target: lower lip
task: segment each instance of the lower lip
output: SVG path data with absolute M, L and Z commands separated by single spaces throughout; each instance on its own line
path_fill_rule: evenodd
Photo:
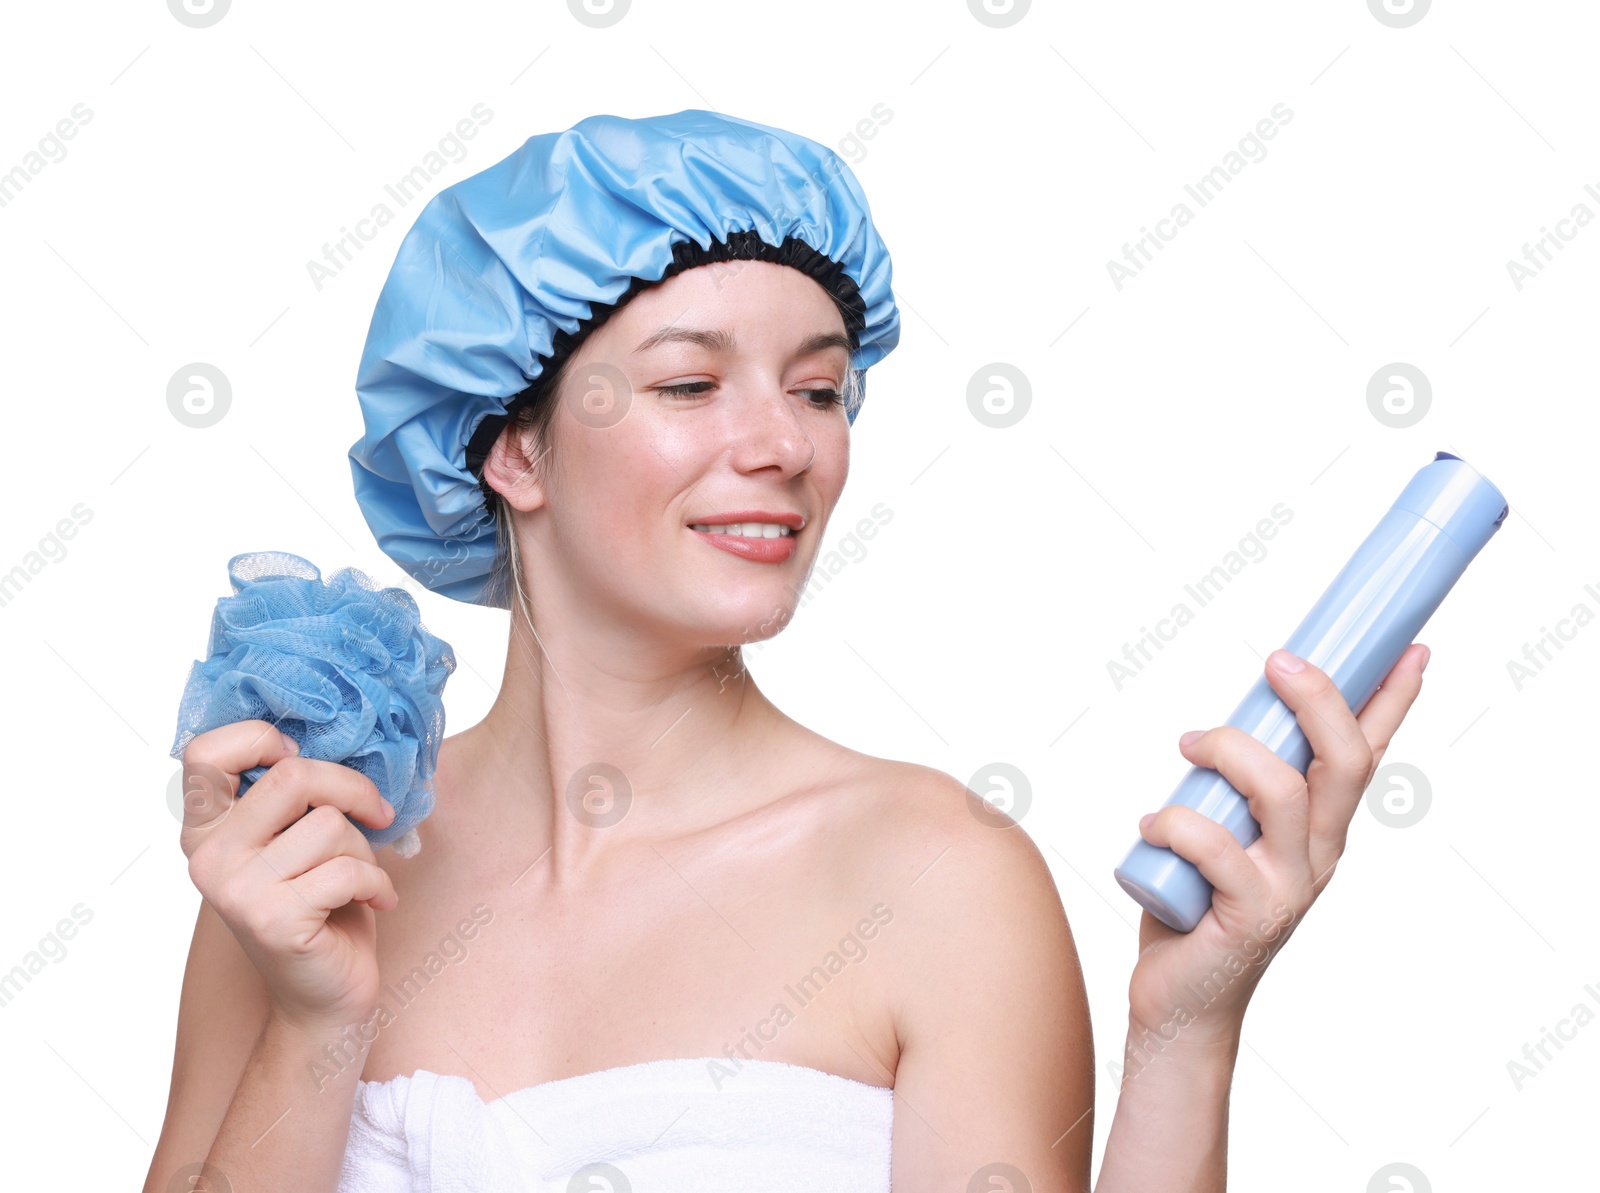
M 770 563 L 780 563 L 789 559 L 795 551 L 795 538 L 792 533 L 774 538 L 756 538 L 730 534 L 693 530 L 695 534 L 709 545 L 753 562 Z

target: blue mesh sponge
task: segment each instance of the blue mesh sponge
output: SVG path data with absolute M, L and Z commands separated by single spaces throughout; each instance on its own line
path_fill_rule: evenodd
M 691 109 L 634 119 L 607 114 L 588 116 L 564 131 L 533 135 L 506 158 L 443 189 L 427 202 L 403 240 L 376 304 L 355 380 L 365 433 L 348 451 L 357 501 L 379 545 L 405 572 L 435 592 L 462 601 L 506 608 L 509 598 L 489 584 L 496 555 L 496 528 L 480 485 L 482 461 L 513 405 L 528 400 L 535 380 L 556 368 L 590 330 L 642 288 L 697 265 L 734 260 L 769 260 L 801 269 L 835 298 L 853 343 L 852 364 L 864 395 L 866 370 L 893 350 L 901 332 L 890 258 L 855 174 L 838 153 L 801 135 L 725 114 Z M 853 425 L 859 402 L 845 409 Z
M 381 588 L 357 568 L 343 568 L 324 581 L 315 565 L 287 551 L 236 554 L 227 564 L 234 595 L 219 598 L 213 614 L 206 658 L 192 665 L 182 697 L 171 756 L 180 760 L 191 738 L 222 725 L 253 719 L 268 721 L 298 742 L 303 757 L 344 763 L 370 778 L 397 812 L 392 824 L 377 829 L 352 819 L 375 849 L 394 843 L 399 856 L 412 856 L 421 843 L 413 830 L 434 808 L 433 776 L 445 726 L 442 689 L 457 664 L 450 646 L 423 628 L 415 599 L 401 587 Z M 240 796 L 269 769 L 258 765 L 240 775 Z

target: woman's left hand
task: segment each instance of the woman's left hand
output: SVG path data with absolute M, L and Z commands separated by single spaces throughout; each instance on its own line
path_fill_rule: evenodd
M 1141 953 L 1130 982 L 1130 1032 L 1149 1031 L 1172 1043 L 1183 1037 L 1201 1045 L 1236 1046 L 1246 1005 L 1268 962 L 1327 884 L 1344 849 L 1350 821 L 1393 736 L 1419 693 L 1429 650 L 1415 643 L 1401 657 L 1357 718 L 1326 673 L 1281 649 L 1270 656 L 1265 671 L 1272 688 L 1293 712 L 1315 755 L 1304 776 L 1243 730 L 1221 725 L 1179 747 L 1192 764 L 1216 769 L 1248 800 L 1250 813 L 1261 824 L 1261 837 L 1244 849 L 1228 829 L 1184 805 L 1165 806 L 1140 826 L 1145 841 L 1170 848 L 1196 865 L 1214 888 L 1212 906 L 1190 934 L 1178 933 L 1145 911 L 1140 922 Z M 1279 670 L 1278 661 L 1302 662 L 1299 671 Z

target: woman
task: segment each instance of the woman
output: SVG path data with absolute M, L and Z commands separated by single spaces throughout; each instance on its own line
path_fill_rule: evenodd
M 637 122 L 604 115 L 543 138 L 437 197 L 417 220 L 383 291 L 358 380 L 368 434 L 352 451 L 358 496 L 381 545 L 415 577 L 448 596 L 514 608 L 504 682 L 485 720 L 443 742 L 420 854 L 375 853 L 345 814 L 378 829 L 392 820 L 372 783 L 346 766 L 300 759 L 265 721 L 240 722 L 197 736 L 185 754 L 186 773 L 211 777 L 225 806 L 248 767 L 271 769 L 227 815 L 188 818 L 181 840 L 203 902 L 183 991 L 172 1094 L 146 1191 L 182 1179 L 242 1189 L 888 1189 L 953 1189 L 1089 1189 L 1094 1067 L 1089 1015 L 1072 937 L 1051 875 L 1032 841 L 947 774 L 860 754 L 809 732 L 772 705 L 741 665 L 737 644 L 772 636 L 789 620 L 843 486 L 863 372 L 897 341 L 888 259 L 847 166 L 804 137 L 695 110 Z M 1266 671 L 1316 753 L 1306 777 L 1229 726 L 1180 741 L 1186 760 L 1220 770 L 1249 800 L 1263 837 L 1247 850 L 1199 813 L 1175 805 L 1144 819 L 1142 835 L 1192 860 L 1217 889 L 1211 912 L 1186 936 L 1145 915 L 1131 981 L 1124 1080 L 1097 1186 L 1101 1191 L 1223 1189 L 1228 1092 L 1245 1007 L 1267 963 L 1329 879 L 1363 789 L 1418 691 L 1427 648 L 1412 647 L 1357 719 L 1323 672 L 1276 651 Z

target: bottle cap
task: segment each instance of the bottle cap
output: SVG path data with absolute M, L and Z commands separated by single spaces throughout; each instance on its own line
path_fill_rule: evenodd
M 1412 513 L 1438 527 L 1471 558 L 1476 555 L 1498 529 L 1509 511 L 1507 500 L 1494 485 L 1458 456 L 1441 450 L 1431 462 L 1418 471 L 1395 502 L 1395 507 Z

